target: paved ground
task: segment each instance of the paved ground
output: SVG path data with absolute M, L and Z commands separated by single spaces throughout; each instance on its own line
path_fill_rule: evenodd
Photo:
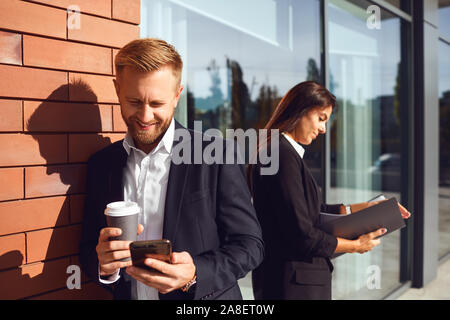
M 411 288 L 400 296 L 397 300 L 450 300 L 450 258 L 448 260 L 439 266 L 437 278 L 430 282 L 426 287 L 418 289 Z
M 426 287 L 419 289 L 410 288 L 399 297 L 398 296 L 397 300 L 450 300 L 450 259 L 439 266 L 437 278 L 430 282 Z M 239 281 L 244 300 L 253 300 L 253 295 L 252 293 L 250 275 L 245 278 Z

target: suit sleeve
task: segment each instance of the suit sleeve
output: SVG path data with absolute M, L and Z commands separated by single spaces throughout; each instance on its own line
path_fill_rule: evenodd
M 321 212 L 331 213 L 332 214 L 340 214 L 340 207 L 344 204 L 321 204 Z
M 285 152 L 280 155 L 280 164 L 279 173 L 273 177 L 273 190 L 279 189 L 279 200 L 284 210 L 277 215 L 278 224 L 284 232 L 280 236 L 285 238 L 285 242 L 292 252 L 292 256 L 308 256 L 331 257 L 334 252 L 337 245 L 337 238 L 315 227 L 308 211 L 307 202 L 311 201 L 314 190 L 305 189 L 304 184 L 304 178 L 302 172 L 302 164 L 296 157 L 297 155 L 292 152 Z
M 263 261 L 264 251 L 261 229 L 252 203 L 250 193 L 245 178 L 245 174 L 243 166 L 236 164 L 225 164 L 220 166 L 219 173 L 217 191 L 216 220 L 220 241 L 220 247 L 216 250 L 193 257 L 197 270 L 197 283 L 194 299 L 199 299 L 215 292 L 234 285 L 238 279 L 243 277 L 250 271 L 256 268 Z

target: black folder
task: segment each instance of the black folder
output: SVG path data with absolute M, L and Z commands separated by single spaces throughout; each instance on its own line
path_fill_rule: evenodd
M 318 227 L 322 230 L 337 237 L 353 240 L 364 234 L 375 231 L 380 228 L 386 228 L 387 232 L 383 236 L 398 229 L 405 227 L 405 223 L 395 198 L 391 198 L 378 204 L 348 215 L 341 215 L 320 214 L 320 223 Z

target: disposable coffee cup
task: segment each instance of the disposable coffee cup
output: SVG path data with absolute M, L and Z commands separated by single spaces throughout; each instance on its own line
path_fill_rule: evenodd
M 106 219 L 108 227 L 120 228 L 122 231 L 121 236 L 111 237 L 110 240 L 136 241 L 137 237 L 138 215 L 140 213 L 140 209 L 137 203 L 129 201 L 120 201 L 114 202 L 108 204 L 104 212 L 106 216 Z

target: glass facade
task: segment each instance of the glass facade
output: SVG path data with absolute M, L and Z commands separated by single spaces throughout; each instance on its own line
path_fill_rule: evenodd
M 450 39 L 450 2 L 447 0 L 440 0 L 439 2 L 438 17 L 438 27 L 440 35 L 446 38 L 447 40 Z
M 412 165 L 405 147 L 413 142 L 408 135 L 407 124 L 413 105 L 407 102 L 411 99 L 411 49 L 408 45 L 413 27 L 405 14 L 396 15 L 394 7 L 407 15 L 412 13 L 412 0 L 380 1 L 376 11 L 368 9 L 376 2 L 361 0 L 213 0 L 141 0 L 141 36 L 162 38 L 175 46 L 182 56 L 184 64 L 182 83 L 186 86 L 175 113 L 176 120 L 188 127 L 203 130 L 217 127 L 224 135 L 227 128 L 263 128 L 283 95 L 294 85 L 305 80 L 328 81 L 327 86 L 337 97 L 338 107 L 327 126 L 329 143 L 323 136 L 306 149 L 305 158 L 319 185 L 324 181 L 323 175 L 327 174 L 326 202 L 331 203 L 353 203 L 362 202 L 382 193 L 403 202 L 402 196 L 412 188 L 413 182 L 408 180 L 408 169 Z M 400 230 L 383 237 L 381 245 L 365 255 L 347 254 L 334 259 L 333 286 L 333 299 L 381 299 L 399 287 L 404 279 L 412 279 L 401 266 L 406 250 Z M 440 148 L 440 245 L 439 256 L 450 251 L 450 169 L 448 147 L 450 122 L 449 43 L 440 40 L 439 49 Z M 442 36 L 449 35 L 448 7 L 440 0 L 439 25 Z M 240 284 L 244 299 L 253 299 L 249 274 Z M 202 128 L 193 126 L 196 119 L 201 121 Z M 323 42 L 328 50 L 323 52 Z
M 366 201 L 382 193 L 387 197 L 395 197 L 401 202 L 401 166 L 402 162 L 401 147 L 401 99 L 399 94 L 401 57 L 400 19 L 383 10 L 380 11 L 381 22 L 378 28 L 368 28 L 366 9 L 371 4 L 366 1 L 353 1 L 333 0 L 328 3 L 328 28 L 330 88 L 337 98 L 339 107 L 330 126 L 330 180 L 331 188 L 327 196 L 328 203 L 356 203 Z M 365 255 L 344 255 L 334 260 L 335 268 L 333 276 L 333 298 L 338 299 L 377 299 L 389 294 L 399 283 L 400 275 L 400 231 L 396 231 L 383 238 L 381 245 Z M 381 285 L 375 290 L 366 283 L 371 270 L 380 270 Z
M 438 79 L 439 101 L 439 123 L 440 121 L 439 134 L 440 151 L 439 158 L 439 246 L 438 253 L 440 258 L 450 253 L 450 45 L 447 41 L 441 40 L 438 45 Z M 439 34 L 443 37 L 450 37 L 450 3 L 447 1 L 440 1 L 440 7 L 438 11 L 439 23 L 438 22 Z

